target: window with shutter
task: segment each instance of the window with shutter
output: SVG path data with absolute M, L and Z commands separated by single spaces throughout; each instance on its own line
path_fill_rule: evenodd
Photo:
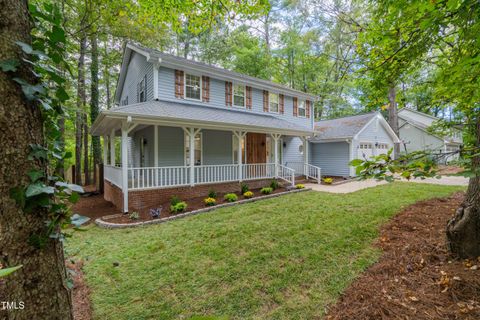
M 293 116 L 297 117 L 298 115 L 298 99 L 297 97 L 293 97 Z
M 310 100 L 306 100 L 306 117 L 309 118 L 310 118 L 311 102 Z
M 232 90 L 232 83 L 227 81 L 225 83 L 225 105 L 228 106 L 232 106 L 232 97 L 233 99 Z
M 246 108 L 248 109 L 252 109 L 252 88 L 248 86 L 246 86 Z
M 202 91 L 201 77 L 196 75 L 189 74 L 185 74 L 185 98 L 187 99 L 196 100 L 200 100 L 202 99 L 202 95 L 201 91 Z
M 263 93 L 263 110 L 264 112 L 268 112 L 269 110 L 269 92 L 266 90 L 264 90 Z
M 210 78 L 207 76 L 202 76 L 202 101 L 205 102 L 209 102 L 210 100 L 209 88 L 210 86 Z
M 175 97 L 178 98 L 184 98 L 184 72 L 180 70 L 175 70 Z
M 233 105 L 237 107 L 245 107 L 246 99 L 245 94 L 246 96 L 245 87 L 244 85 L 235 84 L 234 86 L 233 84 Z
M 297 116 L 300 117 L 306 117 L 306 102 L 303 100 L 298 101 L 297 99 Z
M 281 94 L 279 96 L 279 112 L 280 114 L 284 114 L 284 96 L 285 95 Z

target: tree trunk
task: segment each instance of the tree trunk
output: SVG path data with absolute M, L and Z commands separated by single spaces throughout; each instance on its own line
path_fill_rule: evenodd
M 108 50 L 108 35 L 107 38 L 104 43 L 104 57 L 102 58 L 102 62 L 104 66 L 104 72 L 106 99 L 106 109 L 110 109 L 111 105 L 110 83 L 109 63 Z
M 397 136 L 399 136 L 398 114 L 397 110 L 396 97 L 396 89 L 394 84 L 391 84 L 389 88 L 388 99 L 389 97 L 389 112 L 388 121 L 390 126 Z M 400 144 L 395 142 L 394 147 L 394 155 L 397 159 L 400 153 Z
M 82 35 L 80 41 L 80 52 L 78 64 L 77 96 L 75 130 L 76 130 L 75 137 L 75 180 L 77 184 L 81 185 L 82 183 L 81 165 L 82 153 L 83 124 L 83 115 L 85 103 L 85 78 L 84 63 L 86 47 L 86 37 L 82 31 Z
M 60 137 L 58 138 L 59 144 L 60 149 L 61 147 L 61 152 L 64 153 L 65 149 L 65 135 L 64 137 L 65 131 L 65 118 L 62 114 L 62 116 L 60 116 L 57 123 L 59 128 L 60 133 Z M 65 178 L 64 169 L 64 161 L 63 159 L 59 159 L 57 163 L 56 170 L 56 174 L 62 178 Z
M 17 306 L 24 305 L 24 309 L 8 309 L 0 308 L 0 319 L 73 319 L 70 293 L 67 286 L 62 243 L 55 239 L 47 239 L 44 247 L 39 249 L 31 244 L 32 235 L 46 234 L 47 230 L 45 223 L 49 216 L 45 209 L 38 209 L 32 213 L 25 213 L 10 196 L 10 189 L 17 187 L 24 187 L 30 182 L 26 173 L 33 169 L 47 170 L 46 164 L 37 163 L 28 159 L 31 144 L 44 144 L 42 115 L 38 106 L 26 100 L 20 86 L 12 80 L 12 75 L 0 72 L 0 159 L 0 262 L 3 267 L 24 266 L 0 281 L 0 301 L 14 302 Z M 23 56 L 20 47 L 14 42 L 19 41 L 31 44 L 29 15 L 26 1 L 12 0 L 0 0 L 0 61 L 14 59 L 22 63 L 15 76 L 33 83 L 31 65 L 22 61 Z
M 448 247 L 451 253 L 460 258 L 475 258 L 480 256 L 480 174 L 478 173 L 480 169 L 480 156 L 477 155 L 472 158 L 472 171 L 477 173 L 475 177 L 470 178 L 469 184 L 464 202 L 457 210 L 454 217 L 448 223 L 446 233 Z M 480 116 L 477 115 L 475 121 L 476 126 L 475 131 L 476 141 L 475 145 L 476 149 L 475 153 L 478 153 L 480 149 Z
M 98 54 L 97 39 L 95 33 L 91 37 L 91 92 L 90 115 L 91 123 L 93 123 L 97 117 L 99 113 L 99 101 L 98 78 Z M 101 152 L 100 137 L 96 136 L 91 137 L 92 142 L 93 164 L 93 170 L 94 174 L 93 179 L 93 183 L 96 184 L 98 178 L 97 173 L 96 167 L 101 161 Z

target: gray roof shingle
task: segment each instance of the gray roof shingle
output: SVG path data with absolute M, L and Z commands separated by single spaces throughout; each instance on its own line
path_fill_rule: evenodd
M 297 124 L 266 114 L 262 114 L 237 110 L 200 106 L 174 102 L 162 101 L 150 101 L 146 102 L 116 107 L 101 113 L 107 117 L 110 115 L 130 115 L 134 118 L 135 116 L 156 118 L 166 120 L 197 121 L 225 125 L 253 127 L 259 127 L 269 129 L 288 130 L 308 134 L 312 133 L 312 129 L 307 126 Z
M 325 140 L 330 140 L 346 138 L 351 138 L 355 136 L 372 118 L 376 116 L 376 112 L 334 119 L 328 120 L 323 120 L 315 123 L 315 137 L 309 140 L 313 142 Z

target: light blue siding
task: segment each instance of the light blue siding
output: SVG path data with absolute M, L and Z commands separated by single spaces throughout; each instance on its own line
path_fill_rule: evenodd
M 159 132 L 159 136 L 158 140 L 159 144 L 158 151 L 159 149 L 159 166 L 182 166 L 185 164 L 184 157 L 184 133 L 181 128 L 173 127 L 159 127 L 158 132 Z
M 310 143 L 310 163 L 321 168 L 322 172 L 322 176 L 328 175 L 337 176 L 349 176 L 349 143 L 345 142 L 334 142 L 330 143 Z
M 292 166 L 299 163 L 303 163 L 304 159 L 303 158 L 303 153 L 300 152 L 300 147 L 302 144 L 302 139 L 298 137 L 287 136 L 282 137 L 284 145 L 283 150 L 283 164 L 288 167 L 294 167 Z
M 229 164 L 233 163 L 232 154 L 232 133 L 227 131 L 204 130 L 202 135 L 203 137 L 203 165 Z
M 137 87 L 138 83 L 142 80 L 145 75 L 147 75 L 147 100 L 153 100 L 153 65 L 147 62 L 145 57 L 139 54 L 134 52 L 130 60 L 128 67 L 124 85 L 122 89 L 121 98 L 122 102 L 128 95 L 128 104 L 137 103 Z
M 359 142 L 372 142 L 387 143 L 393 145 L 393 141 L 391 137 L 387 131 L 380 123 L 378 119 L 376 119 L 366 127 L 365 127 L 358 137 Z

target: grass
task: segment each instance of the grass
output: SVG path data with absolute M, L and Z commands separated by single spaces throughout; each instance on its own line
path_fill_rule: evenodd
M 423 199 L 446 196 L 463 188 L 458 187 L 396 182 L 391 184 L 340 195 L 315 192 L 305 192 L 228 208 L 159 225 L 125 230 L 106 230 L 91 226 L 86 232 L 78 232 L 67 244 L 67 254 L 86 261 L 84 270 L 87 282 L 91 289 L 95 317 L 99 319 L 306 319 L 321 318 L 327 305 L 334 302 L 351 281 L 378 258 L 380 253 L 372 244 L 378 233 L 378 227 L 403 207 Z M 113 267 L 113 262 L 119 262 L 119 267 Z

